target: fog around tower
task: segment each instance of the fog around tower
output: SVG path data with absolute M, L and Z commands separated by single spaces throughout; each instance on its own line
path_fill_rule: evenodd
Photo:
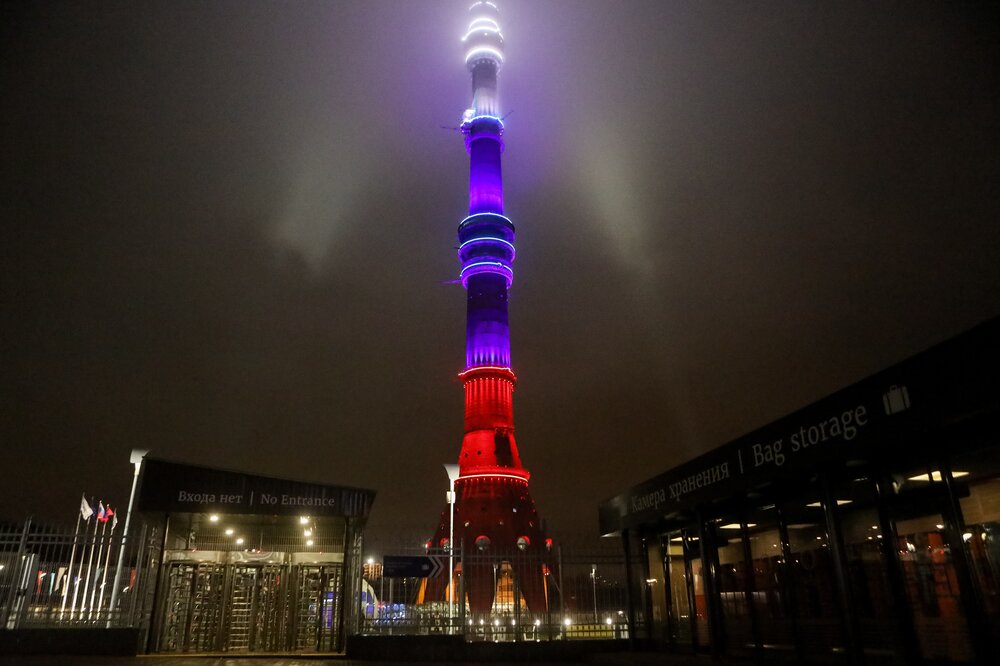
M 454 461 L 461 442 L 464 293 L 456 284 L 455 225 L 466 215 L 468 160 L 457 128 L 471 93 L 461 45 L 466 2 L 151 2 L 140 5 L 26 4 L 4 8 L 1 44 L 4 238 L 0 276 L 4 473 L 0 494 L 5 517 L 72 521 L 80 491 L 127 502 L 130 448 L 138 445 L 180 461 L 376 489 L 372 534 L 423 538 L 448 486 L 441 464 Z M 505 117 L 505 211 L 517 225 L 518 249 L 510 308 L 517 436 L 534 497 L 556 535 L 596 534 L 596 504 L 634 483 L 734 438 L 1000 312 L 1000 232 L 998 210 L 997 8 L 926 3 L 901 13 L 886 5 L 701 2 L 502 1 L 506 60 L 499 79 Z

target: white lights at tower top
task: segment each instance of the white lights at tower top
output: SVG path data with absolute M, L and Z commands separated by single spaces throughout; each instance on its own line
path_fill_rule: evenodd
M 502 66 L 504 57 L 503 52 L 503 39 L 498 21 L 499 17 L 499 10 L 493 2 L 481 1 L 473 4 L 470 8 L 471 19 L 466 33 L 462 40 L 467 46 L 465 61 L 470 68 L 474 67 L 476 63 L 482 60 L 491 60 L 498 69 Z

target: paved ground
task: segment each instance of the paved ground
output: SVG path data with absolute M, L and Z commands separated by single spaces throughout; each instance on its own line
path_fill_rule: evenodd
M 332 666 L 416 666 L 419 662 L 378 662 L 349 660 L 344 658 L 306 657 L 185 657 L 152 655 L 135 657 L 117 657 L 21 656 L 0 657 L 0 666 L 255 666 L 319 666 L 324 664 Z M 585 661 L 533 662 L 434 662 L 456 666 L 467 664 L 490 664 L 494 666 L 572 666 L 576 664 L 583 666 L 627 666 L 633 664 L 640 666 L 706 666 L 720 664 L 706 656 L 676 655 L 642 652 L 608 654 L 593 654 Z

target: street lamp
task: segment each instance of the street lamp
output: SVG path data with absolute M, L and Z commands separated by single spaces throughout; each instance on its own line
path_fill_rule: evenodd
M 452 626 L 454 615 L 454 591 L 453 587 L 454 581 L 454 517 L 456 496 L 455 493 L 455 481 L 458 479 L 460 471 L 459 465 L 455 464 L 443 464 L 449 479 L 449 490 L 446 497 L 450 510 L 449 538 L 448 542 L 449 564 L 449 581 L 448 585 L 449 605 L 449 634 L 452 633 Z
M 594 617 L 594 623 L 597 624 L 598 620 L 597 604 L 596 583 L 596 573 L 597 565 L 592 563 L 591 575 L 593 588 Z
M 142 462 L 149 450 L 141 449 L 132 449 L 130 456 L 130 462 L 134 467 L 134 472 L 129 501 L 118 557 L 115 576 L 113 581 L 111 597 L 109 603 L 108 625 L 110 629 L 118 595 L 125 548 L 129 529 L 131 516 L 138 479 Z

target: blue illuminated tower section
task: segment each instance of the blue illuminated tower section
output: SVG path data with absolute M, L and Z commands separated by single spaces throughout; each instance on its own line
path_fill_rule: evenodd
M 468 216 L 458 225 L 460 280 L 467 293 L 466 360 L 461 376 L 465 395 L 464 435 L 459 460 L 459 477 L 456 482 L 455 543 L 476 554 L 474 559 L 464 562 L 462 575 L 470 609 L 475 612 L 489 612 L 495 597 L 496 567 L 506 561 L 517 578 L 518 588 L 530 610 L 544 610 L 546 597 L 542 561 L 549 545 L 527 487 L 530 474 L 522 466 L 514 436 L 513 399 L 516 377 L 511 367 L 507 295 L 513 281 L 515 228 L 504 214 L 501 157 L 504 150 L 504 127 L 498 103 L 498 74 L 504 62 L 503 43 L 497 7 L 492 2 L 480 1 L 470 7 L 470 25 L 464 38 L 465 62 L 472 76 L 472 106 L 464 112 L 461 128 L 470 159 Z M 447 546 L 449 533 L 449 516 L 443 512 L 432 546 Z M 427 590 L 430 599 L 439 598 L 448 579 L 442 576 L 439 582 L 430 581 Z

